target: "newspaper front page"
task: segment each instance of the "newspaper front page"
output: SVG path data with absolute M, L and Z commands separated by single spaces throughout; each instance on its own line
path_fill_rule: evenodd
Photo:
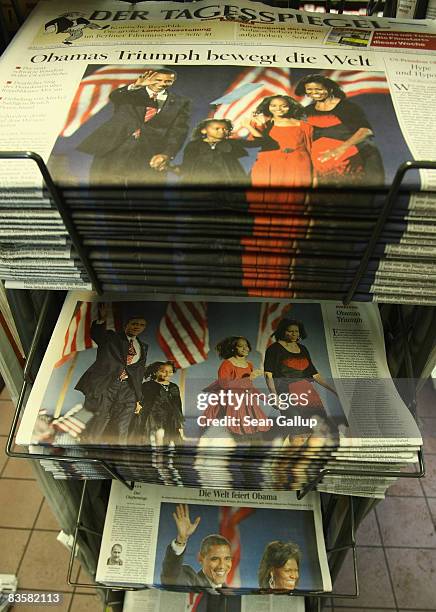
M 17 436 L 17 444 L 58 444 L 41 426 L 40 411 L 54 420 L 74 411 L 74 419 L 81 419 L 82 426 L 68 444 L 88 444 L 118 447 L 174 444 L 180 449 L 218 447 L 230 449 L 252 443 L 267 448 L 282 444 L 286 447 L 297 433 L 314 432 L 332 450 L 339 444 L 343 451 L 350 447 L 390 447 L 400 452 L 421 446 L 422 442 L 416 423 L 400 396 L 390 376 L 385 357 L 382 325 L 377 305 L 353 303 L 346 307 L 339 303 L 264 302 L 212 301 L 132 301 L 106 302 L 91 292 L 70 292 L 67 296 L 27 404 Z M 110 400 L 114 385 L 120 387 L 132 403 L 126 412 L 111 412 Z M 126 366 L 128 346 L 128 332 L 135 338 L 135 355 Z M 164 437 L 156 432 L 165 429 Z
M 408 159 L 435 159 L 436 143 L 428 120 L 433 114 L 436 36 L 436 25 L 430 20 L 412 21 L 345 15 L 313 14 L 243 2 L 216 5 L 205 0 L 191 4 L 147 3 L 147 8 L 129 9 L 121 2 L 66 3 L 40 2 L 0 62 L 3 82 L 0 108 L 1 150 L 33 150 L 41 155 L 61 184 L 88 185 L 100 177 L 110 180 L 113 146 L 118 147 L 127 130 L 121 119 L 126 107 L 110 118 L 109 97 L 133 96 L 150 70 L 165 67 L 177 71 L 177 80 L 169 85 L 174 103 L 171 133 L 160 144 L 167 158 L 153 161 L 155 168 L 180 154 L 189 130 L 209 116 L 231 120 L 237 134 L 252 116 L 244 113 L 256 95 L 260 100 L 270 94 L 298 95 L 309 113 L 319 94 L 305 86 L 309 75 L 322 75 L 337 84 L 345 93 L 347 104 L 358 91 L 385 91 L 386 95 L 378 109 L 347 107 L 350 123 L 362 112 L 383 117 L 384 127 L 375 130 L 369 121 L 360 136 L 364 144 L 358 172 L 355 167 L 352 178 L 343 172 L 341 179 L 377 187 L 389 185 L 398 166 Z M 40 177 L 33 161 L 1 161 L 0 183 L 4 189 L 29 188 L 34 197 L 42 194 Z M 435 174 L 427 171 L 408 177 L 408 183 L 427 189 L 435 188 Z M 323 165 L 316 180 L 330 184 L 341 184 L 332 174 L 318 144 Z M 142 147 L 140 135 L 129 134 L 129 146 Z M 162 124 L 165 117 L 158 100 L 155 106 Z M 230 182 L 238 183 L 238 167 L 236 163 Z M 357 151 L 342 151 L 343 157 L 348 159 Z M 123 149 L 118 153 L 128 159 L 131 152 Z M 300 185 L 310 184 L 303 176 Z M 194 183 L 200 174 L 194 169 Z
M 299 502 L 291 492 L 224 491 L 217 489 L 195 489 L 175 487 L 166 487 L 136 483 L 132 492 L 122 484 L 113 480 L 95 580 L 106 584 L 163 587 L 175 590 L 205 590 L 227 593 L 297 591 L 332 591 L 323 535 L 319 495 L 314 493 Z M 273 564 L 282 569 L 281 573 L 271 570 Z M 276 562 L 281 557 L 284 563 Z
M 336 299 L 348 289 L 396 170 L 405 160 L 435 158 L 435 143 L 427 118 L 432 116 L 435 37 L 435 22 L 313 14 L 243 2 L 215 6 L 206 0 L 194 3 L 148 3 L 144 9 L 127 9 L 122 2 L 67 5 L 41 2 L 1 60 L 0 150 L 31 150 L 41 155 L 63 193 L 93 266 L 106 291 L 186 293 L 187 287 L 201 295 L 273 296 L 277 298 Z M 90 288 L 87 276 L 45 191 L 33 160 L 0 161 L 1 250 L 0 271 L 9 288 Z M 355 295 L 357 300 L 434 303 L 434 192 L 400 196 Z M 435 176 L 431 171 L 407 172 L 404 183 L 406 188 L 432 190 Z M 321 266 L 333 268 L 322 277 L 318 272 Z M 334 108 L 326 108 L 326 98 L 334 101 Z M 327 198 L 324 188 L 334 189 Z

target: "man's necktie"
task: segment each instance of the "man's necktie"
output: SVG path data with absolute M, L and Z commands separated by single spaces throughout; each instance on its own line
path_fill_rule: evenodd
M 137 353 L 134 347 L 133 340 L 133 338 L 129 338 L 129 343 L 126 361 L 127 366 L 131 364 L 133 360 L 134 357 Z M 129 377 L 125 369 L 124 368 L 119 377 L 121 381 L 125 380 Z
M 144 123 L 146 123 L 152 119 L 157 113 L 158 111 L 158 107 L 156 106 L 148 106 L 145 110 L 144 119 Z M 137 141 L 140 138 L 141 134 L 141 129 L 139 128 L 134 131 L 132 135 Z M 152 93 L 148 95 L 153 102 L 157 99 L 157 93 Z
M 146 107 L 146 109 L 144 117 L 144 123 L 146 123 L 149 121 L 157 114 L 158 110 L 157 106 L 149 106 L 151 107 Z M 150 94 L 150 99 L 154 102 L 157 98 L 157 93 L 154 93 Z

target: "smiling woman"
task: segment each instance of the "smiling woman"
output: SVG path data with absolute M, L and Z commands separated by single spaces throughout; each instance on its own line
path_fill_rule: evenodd
M 258 576 L 259 584 L 260 588 L 273 589 L 292 590 L 296 588 L 298 584 L 300 573 L 301 552 L 299 546 L 292 542 L 273 541 L 268 544 L 265 549 L 259 565 Z
M 311 74 L 298 81 L 295 91 L 297 96 L 306 96 L 313 101 L 305 108 L 308 123 L 314 127 L 311 154 L 316 181 L 320 185 L 367 184 L 380 186 L 384 184 L 383 160 L 373 142 L 374 133 L 362 109 L 356 104 L 347 100 L 344 92 L 335 81 L 321 74 Z

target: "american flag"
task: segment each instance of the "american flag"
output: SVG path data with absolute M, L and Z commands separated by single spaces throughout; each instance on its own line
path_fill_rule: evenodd
M 254 84 L 259 83 L 260 86 L 249 93 L 230 103 L 220 105 L 214 114 L 214 118 L 227 119 L 231 120 L 237 133 L 242 119 L 250 116 L 265 97 L 272 95 L 292 95 L 292 88 L 290 78 L 290 68 L 269 67 L 267 68 L 257 67 L 245 69 L 226 91 L 225 94 L 230 93 L 247 84 Z
M 232 553 L 232 568 L 227 576 L 226 583 L 227 586 L 240 587 L 241 585 L 239 570 L 239 566 L 241 557 L 241 549 L 239 529 L 239 523 L 255 512 L 255 508 L 246 508 L 242 507 L 238 508 L 225 506 L 220 508 L 219 527 L 219 533 L 230 542 Z
M 109 101 L 109 96 L 112 91 L 121 87 L 132 83 L 144 72 L 145 66 L 139 66 L 108 65 L 100 68 L 82 80 L 73 100 L 65 125 L 60 136 L 67 137 L 72 136 L 82 125 L 101 110 Z
M 380 72 L 364 71 L 327 71 L 326 76 L 338 83 L 348 98 L 365 94 L 389 94 L 389 88 L 384 74 Z
M 98 302 L 78 302 L 75 310 L 65 335 L 63 348 L 61 358 L 55 363 L 54 367 L 56 368 L 61 366 L 75 354 L 80 351 L 97 347 L 90 335 L 92 321 L 98 319 Z M 118 327 L 114 319 L 113 309 L 108 304 L 107 309 L 106 329 L 111 329 L 115 330 Z
M 275 330 L 280 320 L 286 316 L 291 308 L 291 304 L 285 304 L 277 302 L 275 303 L 262 303 L 261 307 L 257 342 L 256 349 L 261 355 L 264 355 L 268 346 L 273 342 L 271 335 Z
M 82 410 L 83 406 L 79 404 L 70 409 L 65 415 L 53 420 L 51 424 L 57 431 L 68 434 L 74 438 L 78 438 L 85 429 L 87 425 L 80 419 L 75 415 Z
M 157 334 L 157 339 L 162 350 L 168 359 L 174 362 L 177 367 L 183 369 L 206 360 L 209 349 L 209 335 L 207 317 L 207 304 L 203 302 L 184 302 L 174 301 L 168 303 L 167 310 L 161 320 Z

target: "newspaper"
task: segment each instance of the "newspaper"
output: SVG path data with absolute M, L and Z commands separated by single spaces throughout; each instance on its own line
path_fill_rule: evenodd
M 348 306 L 333 302 L 240 302 L 217 298 L 213 301 L 108 301 L 90 292 L 77 291 L 68 293 L 25 409 L 17 437 L 17 444 L 58 444 L 52 428 L 47 432 L 39 416 L 41 410 L 52 419 L 58 420 L 72 411 L 81 424 L 68 445 L 165 448 L 169 445 L 185 451 L 222 447 L 228 449 L 254 445 L 271 449 L 291 446 L 295 435 L 312 433 L 328 455 L 339 445 L 342 450 L 359 448 L 388 447 L 405 452 L 423 444 L 416 424 L 390 377 L 384 350 L 383 330 L 377 305 L 354 302 Z
M 201 612 L 207 611 L 207 599 L 216 595 L 211 596 L 207 593 L 192 593 L 186 594 L 160 590 L 142 590 L 140 591 L 127 591 L 124 598 L 123 612 L 167 612 L 167 610 L 174 610 L 178 612 L 190 612 L 194 610 Z M 281 596 L 261 595 L 239 596 L 231 596 L 231 602 L 224 599 L 222 609 L 232 612 L 304 612 L 304 598 L 296 596 L 290 598 L 285 595 Z
M 61 187 L 91 262 L 105 291 L 145 291 L 153 293 L 211 295 L 335 300 L 348 290 L 397 168 L 404 160 L 434 158 L 435 141 L 429 129 L 435 26 L 432 21 L 404 21 L 348 15 L 319 15 L 243 2 L 216 6 L 205 1 L 193 3 L 147 3 L 146 9 L 127 9 L 122 2 L 67 5 L 41 2 L 1 60 L 4 84 L 0 109 L 2 151 L 32 150 L 40 154 Z M 0 161 L 0 273 L 8 288 L 90 288 L 89 281 L 45 190 L 35 163 L 29 160 Z M 354 297 L 359 300 L 435 303 L 434 171 L 407 172 L 404 186 L 429 191 L 399 197 Z M 74 265 L 55 265 L 63 245 Z M 271 102 L 288 105 L 294 111 L 272 110 Z M 317 187 L 335 188 L 328 195 Z
M 132 492 L 121 483 L 113 480 L 95 580 L 109 585 L 130 586 L 154 586 L 177 590 L 204 590 L 234 593 L 289 591 L 332 591 L 323 534 L 319 494 L 312 494 L 299 502 L 291 492 L 224 491 L 217 489 L 196 489 L 158 486 L 136 483 Z
M 384 188 L 390 184 L 398 166 L 408 159 L 435 159 L 436 143 L 427 119 L 433 114 L 432 80 L 434 76 L 432 57 L 435 46 L 436 26 L 431 20 L 413 21 L 301 12 L 235 0 L 232 4 L 213 5 L 207 0 L 194 3 L 147 3 L 147 8 L 128 9 L 123 2 L 96 1 L 92 3 L 40 2 L 2 58 L 2 77 L 5 83 L 0 110 L 2 150 L 33 150 L 42 156 L 60 183 L 74 185 L 112 183 L 116 185 L 201 183 L 210 169 L 218 183 L 256 188 L 280 186 L 305 188 L 316 185 Z M 262 133 L 269 108 L 264 116 L 253 102 L 275 95 L 296 96 L 305 109 L 298 117 L 280 122 L 299 129 L 297 141 L 282 143 L 280 152 Z M 306 77 L 315 73 L 328 79 L 343 102 L 339 122 L 349 137 L 320 136 L 317 118 L 322 95 Z M 0 183 L 3 188 L 27 188 L 41 192 L 41 179 L 33 161 L 1 160 Z M 134 129 L 121 116 L 155 79 L 157 70 L 166 69 L 165 92 L 149 107 L 149 118 Z M 279 155 L 295 155 L 294 172 L 270 182 L 264 178 L 271 164 L 277 169 L 286 162 Z M 435 188 L 435 172 L 407 173 L 406 184 L 427 190 Z M 216 127 L 220 133 L 202 155 L 202 139 L 187 140 L 196 126 L 202 136 Z M 250 139 L 265 149 L 257 156 L 244 148 Z M 368 94 L 364 109 L 352 101 L 358 92 Z M 386 95 L 371 103 L 371 92 L 383 91 Z M 137 153 L 149 163 L 138 169 Z M 201 123 L 212 118 L 221 122 L 212 126 Z M 351 133 L 347 121 L 358 129 Z M 171 105 L 173 113 L 165 118 Z

